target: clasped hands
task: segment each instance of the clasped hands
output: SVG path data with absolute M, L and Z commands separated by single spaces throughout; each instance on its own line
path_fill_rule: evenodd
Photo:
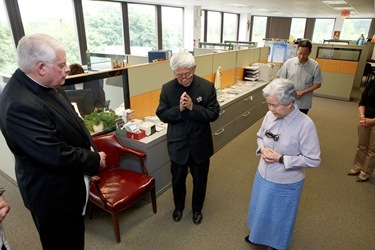
M 278 152 L 274 150 L 269 148 L 264 148 L 264 147 L 260 149 L 262 159 L 269 163 L 274 163 L 279 161 L 279 158 L 283 155 Z
M 185 109 L 192 110 L 193 106 L 193 103 L 191 97 L 185 92 L 181 95 L 180 100 L 180 111 L 184 111 Z
M 374 125 L 375 121 L 375 119 L 373 119 L 362 117 L 361 119 L 360 117 L 359 124 L 360 126 L 369 127 L 373 125 Z

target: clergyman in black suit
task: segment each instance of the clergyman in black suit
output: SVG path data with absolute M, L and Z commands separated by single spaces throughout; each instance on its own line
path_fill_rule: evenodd
M 186 179 L 189 168 L 193 179 L 193 194 L 192 199 L 193 221 L 196 224 L 200 224 L 203 218 L 202 213 L 203 204 L 205 199 L 208 174 L 210 162 L 210 158 L 213 154 L 213 144 L 210 123 L 216 120 L 219 115 L 220 107 L 216 97 L 216 93 L 214 84 L 194 74 L 196 67 L 194 57 L 188 51 L 181 51 L 172 56 L 170 62 L 170 66 L 174 74 L 175 78 L 162 86 L 159 104 L 156 113 L 160 120 L 168 124 L 167 135 L 168 150 L 171 161 L 172 184 L 175 208 L 172 215 L 173 220 L 177 222 L 181 220 L 183 211 L 185 207 L 186 187 Z
M 18 67 L 4 88 L 0 103 L 0 127 L 8 145 L 15 158 L 16 179 L 25 205 L 30 211 L 39 234 L 43 249 L 84 249 L 84 221 L 83 217 L 88 195 L 88 176 L 96 174 L 100 166 L 105 166 L 105 152 L 96 152 L 92 139 L 83 122 L 74 111 L 61 88 L 69 71 L 66 61 L 66 52 L 63 44 L 55 39 L 45 34 L 36 33 L 22 37 L 17 46 Z

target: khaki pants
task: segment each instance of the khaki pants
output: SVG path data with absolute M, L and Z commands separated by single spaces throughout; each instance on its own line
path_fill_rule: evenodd
M 366 173 L 370 175 L 373 173 L 375 166 L 375 126 L 367 127 L 362 126 L 358 126 L 358 144 L 354 162 L 354 165 L 358 168 L 359 168 Z

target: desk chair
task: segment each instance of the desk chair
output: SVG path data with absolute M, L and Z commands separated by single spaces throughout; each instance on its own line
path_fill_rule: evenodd
M 98 175 L 91 178 L 91 182 L 89 190 L 89 205 L 88 210 L 89 218 L 92 219 L 93 215 L 93 204 L 94 204 L 112 215 L 113 226 L 117 243 L 121 242 L 119 225 L 117 213 L 126 209 L 144 197 L 145 195 L 150 194 L 152 203 L 153 212 L 157 213 L 156 197 L 155 190 L 155 179 L 148 174 L 143 161 L 146 156 L 145 152 L 125 147 L 119 144 L 114 134 L 106 134 L 93 138 L 98 150 L 106 153 L 106 166 L 99 169 Z M 139 159 L 141 173 L 126 169 L 120 168 L 120 161 L 123 155 L 130 155 Z

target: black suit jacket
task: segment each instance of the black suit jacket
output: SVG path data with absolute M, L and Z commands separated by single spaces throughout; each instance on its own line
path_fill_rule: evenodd
M 168 146 L 168 150 L 171 160 L 176 163 L 182 165 L 186 164 L 190 154 L 196 163 L 201 163 L 210 158 L 213 154 L 213 145 L 210 124 L 218 118 L 220 109 L 219 103 L 217 101 L 214 85 L 210 82 L 200 77 L 194 75 L 194 79 L 190 86 L 186 88 L 179 84 L 176 78 L 162 86 L 159 104 L 156 113 L 160 120 L 168 124 L 167 138 Z M 181 96 L 185 90 L 192 99 L 193 103 L 193 107 L 192 111 L 188 110 L 180 111 L 179 106 Z
M 0 127 L 8 145 L 15 157 L 15 166 L 17 182 L 25 205 L 30 211 L 41 216 L 59 216 L 71 213 L 82 213 L 86 198 L 86 190 L 84 182 L 84 174 L 89 175 L 96 174 L 100 164 L 100 157 L 98 153 L 90 151 L 90 146 L 96 147 L 83 122 L 73 111 L 68 101 L 53 89 L 43 87 L 35 82 L 18 69 L 13 75 L 5 87 L 0 102 Z

